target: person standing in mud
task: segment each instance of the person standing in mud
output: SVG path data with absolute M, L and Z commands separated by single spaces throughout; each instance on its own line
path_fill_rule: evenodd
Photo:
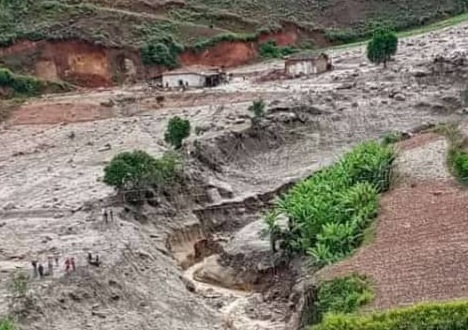
M 112 223 L 114 222 L 113 211 L 111 208 L 109 212 L 111 224 Z
M 65 270 L 67 274 L 68 275 L 69 275 L 71 266 L 71 262 L 70 258 L 67 258 L 65 262 Z
M 71 267 L 71 269 L 74 273 L 76 270 L 75 261 L 74 257 L 71 257 L 70 261 Z
M 53 274 L 53 258 L 54 257 L 50 256 L 48 258 L 48 272 L 49 276 L 52 276 Z
M 31 262 L 33 269 L 33 278 L 37 278 L 38 275 L 37 260 L 32 260 Z
M 103 219 L 107 225 L 108 222 L 108 214 L 107 209 L 103 209 Z
M 39 264 L 38 269 L 38 273 L 40 278 L 42 279 L 44 276 L 44 268 L 42 264 Z

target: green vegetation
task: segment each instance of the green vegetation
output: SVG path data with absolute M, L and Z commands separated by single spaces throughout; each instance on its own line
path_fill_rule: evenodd
M 385 145 L 394 144 L 403 140 L 404 138 L 403 134 L 400 132 L 392 132 L 385 135 L 384 136 L 382 140 L 382 143 Z
M 251 41 L 256 41 L 258 38 L 258 33 L 244 33 L 240 34 L 234 33 L 223 33 L 201 41 L 197 42 L 193 47 L 196 51 L 201 51 L 205 49 L 213 46 L 221 42 L 228 41 L 242 41 L 246 42 Z
M 175 116 L 169 120 L 166 132 L 164 136 L 164 141 L 172 145 L 176 149 L 181 149 L 183 140 L 190 135 L 191 127 L 190 123 L 188 119 L 183 119 L 177 116 Z
M 147 65 L 161 65 L 171 69 L 178 67 L 180 65 L 178 57 L 180 53 L 184 50 L 184 46 L 179 43 L 170 32 L 170 27 L 167 25 L 160 24 L 158 25 L 143 26 L 139 28 L 145 36 L 145 42 L 141 49 L 142 62 Z
M 453 175 L 463 184 L 468 184 L 468 153 L 466 150 L 468 145 L 468 141 L 463 135 L 459 128 L 457 124 L 442 124 L 437 126 L 432 130 L 435 132 L 444 135 L 447 139 L 450 145 L 447 156 L 447 163 L 450 170 Z
M 362 243 L 365 231 L 377 214 L 379 206 L 379 193 L 389 190 L 392 177 L 393 164 L 396 156 L 394 149 L 390 146 L 385 146 L 376 142 L 368 142 L 357 146 L 354 150 L 346 154 L 343 159 L 336 164 L 324 169 L 292 188 L 278 203 L 277 207 L 279 211 L 287 216 L 289 220 L 289 228 L 282 233 L 283 247 L 288 254 L 301 253 L 306 253 L 313 257 L 314 262 L 319 266 L 333 263 L 350 255 Z
M 14 274 L 13 275 L 10 284 L 10 291 L 17 297 L 24 297 L 27 293 L 29 289 L 29 276 L 27 273 L 23 272 L 18 272 Z
M 158 187 L 163 186 L 174 180 L 178 173 L 180 164 L 179 159 L 176 154 L 168 153 L 164 154 L 161 158 L 156 159 L 143 151 L 136 150 L 132 152 L 124 152 L 115 156 L 110 163 L 104 170 L 105 174 L 103 181 L 107 184 L 114 187 L 120 191 L 129 190 L 143 190 L 152 187 Z
M 261 57 L 264 58 L 281 58 L 288 55 L 299 52 L 297 51 L 299 50 L 293 47 L 279 47 L 276 43 L 275 41 L 269 41 L 260 45 L 259 52 Z
M 341 313 L 342 314 L 348 314 L 357 312 L 359 308 L 373 300 L 374 294 L 369 282 L 366 277 L 355 275 L 338 278 L 324 282 L 319 286 L 318 291 L 317 300 L 314 307 L 315 316 L 311 323 L 315 324 L 320 323 L 325 315 Z
M 261 99 L 254 101 L 253 102 L 251 106 L 250 105 L 248 109 L 251 113 L 252 111 L 253 116 L 251 119 L 253 125 L 258 124 L 265 115 L 266 103 Z
M 398 45 L 398 39 L 395 33 L 391 32 L 387 30 L 377 30 L 372 39 L 368 44 L 367 49 L 367 56 L 370 61 L 377 64 L 383 63 L 385 68 L 387 65 L 387 63 L 390 59 L 396 53 Z
M 17 330 L 18 328 L 14 322 L 10 319 L 6 318 L 1 318 L 0 321 L 0 330 Z
M 441 303 L 432 303 L 422 304 L 407 308 L 394 309 L 394 310 L 366 315 L 358 315 L 330 314 L 325 316 L 322 323 L 310 328 L 314 330 L 418 330 L 464 330 L 468 329 L 468 302 L 464 301 L 459 302 Z
M 64 92 L 72 89 L 71 85 L 63 83 L 49 82 L 32 77 L 14 74 L 10 70 L 6 69 L 0 68 L 0 87 L 5 89 L 0 96 L 4 98 L 20 96 L 26 97 L 35 96 L 48 92 Z

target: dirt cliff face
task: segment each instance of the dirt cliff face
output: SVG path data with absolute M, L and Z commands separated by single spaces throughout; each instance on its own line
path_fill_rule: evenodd
M 49 80 L 62 80 L 86 87 L 104 87 L 144 78 L 151 78 L 162 72 L 163 68 L 156 66 L 146 67 L 142 64 L 140 54 L 135 50 L 127 50 L 119 48 L 108 48 L 83 41 L 74 40 L 57 42 L 43 41 L 22 41 L 12 46 L 0 49 L 0 64 L 12 69 L 13 71 L 25 73 Z M 279 32 L 262 34 L 257 41 L 229 41 L 221 42 L 202 51 L 188 49 L 180 55 L 180 61 L 183 66 L 199 65 L 233 67 L 249 63 L 258 57 L 258 48 L 261 43 L 272 40 L 281 46 L 292 45 L 296 44 L 299 38 L 299 33 L 294 28 Z
M 0 49 L 1 63 L 15 71 L 31 74 L 40 78 L 50 80 L 64 80 L 81 86 L 94 87 L 110 86 L 123 81 L 127 76 L 132 74 L 136 75 L 141 74 L 141 67 L 140 58 L 137 53 L 121 49 L 107 48 L 82 41 L 65 41 L 57 42 L 39 41 L 35 42 L 23 41 L 10 47 Z M 138 70 L 134 72 L 126 65 L 130 60 Z

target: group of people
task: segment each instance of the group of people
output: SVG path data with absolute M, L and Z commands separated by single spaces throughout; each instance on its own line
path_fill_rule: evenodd
M 109 210 L 109 211 L 105 208 L 104 207 L 102 211 L 103 219 L 106 222 L 104 223 L 109 223 L 109 219 L 112 222 L 114 222 L 114 218 L 112 209 Z
M 52 276 L 54 271 L 54 260 L 55 262 L 55 267 L 58 268 L 59 266 L 59 259 L 58 254 L 54 256 L 47 256 L 47 269 L 40 263 L 36 260 L 32 260 L 31 262 L 33 269 L 33 277 L 35 278 L 39 277 L 41 279 L 46 276 Z M 71 270 L 75 271 L 76 267 L 75 266 L 75 261 L 73 257 L 66 259 L 65 264 L 65 269 L 68 274 Z
M 33 277 L 35 278 L 39 277 L 41 279 L 47 276 L 52 276 L 54 271 L 54 259 L 55 261 L 55 267 L 58 268 L 59 266 L 59 256 L 49 256 L 47 262 L 47 269 L 40 263 L 36 260 L 32 260 L 31 262 L 33 269 Z M 64 266 L 65 264 L 65 271 L 68 276 L 71 273 L 76 271 L 75 257 L 68 257 L 65 261 Z M 92 254 L 88 252 L 88 264 L 95 266 L 100 266 L 101 262 L 98 254 L 93 258 Z

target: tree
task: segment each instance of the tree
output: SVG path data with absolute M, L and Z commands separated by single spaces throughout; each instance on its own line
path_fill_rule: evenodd
M 175 116 L 169 120 L 168 126 L 164 138 L 166 142 L 174 146 L 175 149 L 180 149 L 182 145 L 182 141 L 190 135 L 191 127 L 189 120 L 185 119 Z
M 255 124 L 259 122 L 265 115 L 265 106 L 266 108 L 265 102 L 261 99 L 253 101 L 253 102 L 251 106 L 249 106 L 248 110 L 253 113 L 252 123 Z
M 377 30 L 374 34 L 372 40 L 368 43 L 367 50 L 367 56 L 370 61 L 377 64 L 383 63 L 385 69 L 388 61 L 392 55 L 396 54 L 397 49 L 398 45 L 398 39 L 395 33 L 388 30 Z
M 108 166 L 106 166 L 104 170 L 105 174 L 103 182 L 118 189 L 133 189 L 140 188 L 143 184 L 151 179 L 156 165 L 156 159 L 145 152 L 140 150 L 136 150 L 132 152 L 124 152 L 119 154 L 114 157 Z

